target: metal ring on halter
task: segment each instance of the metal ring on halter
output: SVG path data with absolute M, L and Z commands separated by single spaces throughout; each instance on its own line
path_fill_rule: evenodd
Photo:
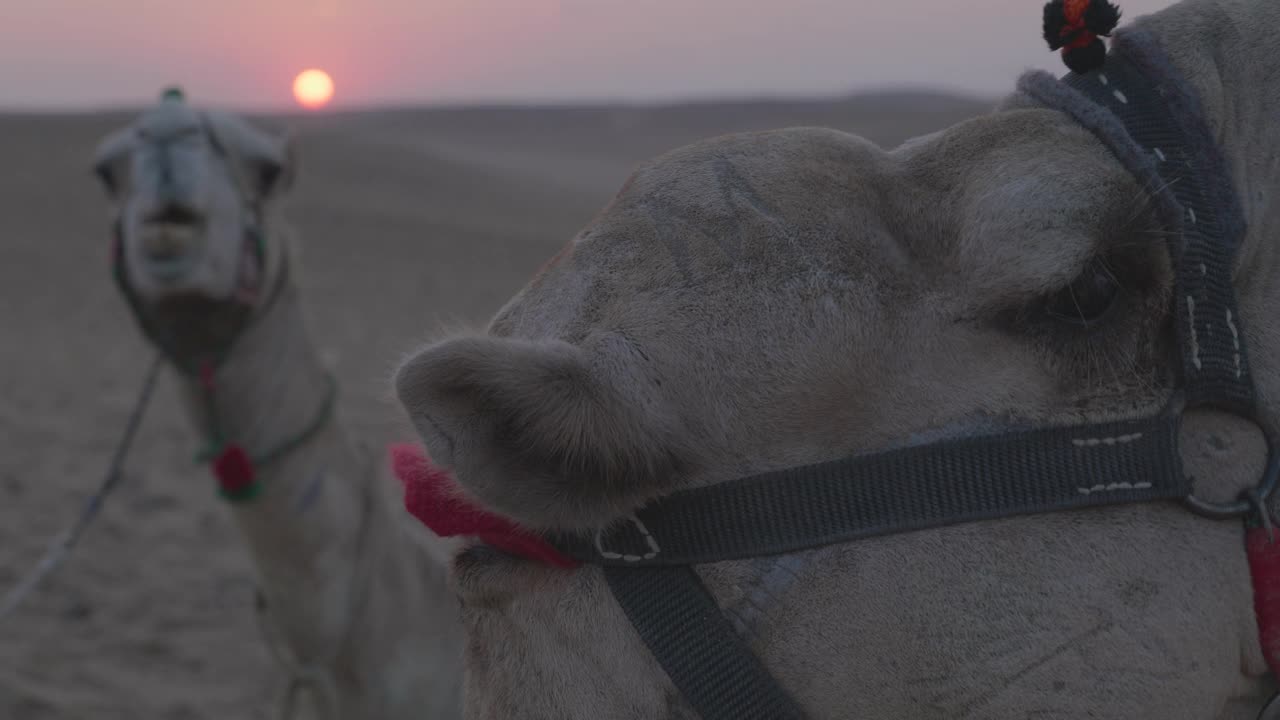
M 1267 514 L 1266 503 L 1271 494 L 1275 491 L 1280 477 L 1280 443 L 1254 413 L 1246 417 L 1261 431 L 1267 445 L 1267 463 L 1258 485 L 1243 492 L 1237 500 L 1229 502 L 1211 502 L 1196 497 L 1193 493 L 1184 498 L 1185 504 L 1195 513 L 1213 519 L 1225 519 L 1246 516 L 1256 512 Z

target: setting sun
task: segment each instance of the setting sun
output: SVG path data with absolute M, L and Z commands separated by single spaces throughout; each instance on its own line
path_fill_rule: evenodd
M 295 98 L 300 105 L 309 109 L 317 109 L 327 104 L 332 98 L 334 91 L 334 84 L 329 75 L 322 70 L 316 69 L 309 69 L 297 74 L 293 84 L 293 91 Z

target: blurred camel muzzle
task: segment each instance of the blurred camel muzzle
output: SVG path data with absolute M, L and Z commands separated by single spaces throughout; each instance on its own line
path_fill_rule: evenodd
M 205 228 L 205 219 L 203 214 L 184 204 L 170 203 L 147 216 L 139 228 L 138 236 L 145 260 L 156 265 L 154 269 L 159 276 L 172 278 L 191 266 L 201 251 Z

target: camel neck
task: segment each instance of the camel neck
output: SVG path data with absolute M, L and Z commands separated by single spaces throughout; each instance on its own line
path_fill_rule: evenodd
M 262 489 L 250 499 L 230 505 L 246 539 L 274 617 L 299 657 L 317 657 L 329 654 L 342 639 L 351 609 L 350 586 L 370 501 L 370 463 L 355 450 L 336 416 L 331 416 L 307 440 L 253 471 Z M 290 284 L 245 332 L 226 359 L 212 374 L 212 392 L 206 396 L 206 385 L 198 378 L 184 377 L 183 388 L 189 412 L 202 439 L 212 438 L 211 414 L 224 441 L 242 447 L 250 457 L 266 456 L 314 426 L 325 405 L 331 382 L 308 336 L 297 290 Z
M 271 305 L 246 329 L 222 363 L 202 371 L 198 377 L 184 377 L 185 394 L 201 432 L 208 441 L 218 440 L 243 447 L 252 457 L 265 457 L 303 433 L 323 414 L 330 391 L 330 381 L 315 352 L 307 332 L 296 289 L 286 286 Z

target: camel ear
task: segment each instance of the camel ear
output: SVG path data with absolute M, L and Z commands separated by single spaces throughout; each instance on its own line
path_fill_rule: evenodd
M 556 340 L 532 341 L 488 337 L 460 338 L 429 346 L 407 361 L 396 373 L 395 390 L 435 462 L 452 470 L 460 486 L 487 508 L 534 529 L 587 529 L 605 526 L 673 484 L 689 458 L 681 451 L 673 414 L 664 413 L 629 344 L 613 335 L 596 341 L 590 350 Z
M 276 135 L 260 129 L 239 116 L 230 113 L 210 111 L 205 114 L 210 128 L 239 165 L 246 178 L 254 185 L 254 190 L 261 199 L 286 192 L 292 185 L 296 167 L 296 148 L 293 136 L 287 133 Z
M 127 182 L 130 153 L 134 147 L 135 137 L 134 129 L 130 127 L 112 133 L 103 139 L 95 149 L 92 165 L 92 171 L 102 185 L 110 199 L 118 199 Z

